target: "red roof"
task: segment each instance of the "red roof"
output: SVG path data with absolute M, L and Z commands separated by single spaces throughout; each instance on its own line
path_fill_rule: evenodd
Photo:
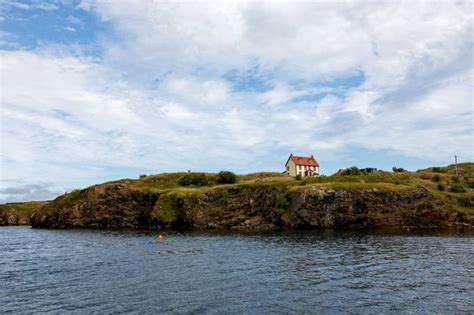
M 313 156 L 308 157 L 300 156 L 290 155 L 290 157 L 296 165 L 309 166 L 319 166 L 318 162 L 317 162 Z

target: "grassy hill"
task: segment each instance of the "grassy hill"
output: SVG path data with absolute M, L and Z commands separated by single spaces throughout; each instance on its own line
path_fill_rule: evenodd
M 125 181 L 131 189 L 144 192 L 161 193 L 201 194 L 213 190 L 232 186 L 239 187 L 253 187 L 273 185 L 280 186 L 289 191 L 312 187 L 339 190 L 359 190 L 376 188 L 384 191 L 405 192 L 421 187 L 426 188 L 433 196 L 445 202 L 447 210 L 461 211 L 474 218 L 474 163 L 459 163 L 457 167 L 459 176 L 455 175 L 455 165 L 440 167 L 432 167 L 414 172 L 398 172 L 380 171 L 373 173 L 362 173 L 358 175 L 344 175 L 337 173 L 330 176 L 322 176 L 310 178 L 296 179 L 277 172 L 265 172 L 242 175 L 238 175 L 236 184 L 217 184 L 216 173 L 205 173 L 209 183 L 204 186 L 181 186 L 178 182 L 181 177 L 190 173 L 166 173 L 141 177 L 137 180 L 129 180 Z
M 152 196 L 160 199 L 160 207 L 155 207 L 155 212 L 165 209 L 170 213 L 177 201 L 184 204 L 196 202 L 207 205 L 208 211 L 217 213 L 226 207 L 228 198 L 236 191 L 252 194 L 256 191 L 263 191 L 268 188 L 278 190 L 278 194 L 271 203 L 276 203 L 275 211 L 282 207 L 293 193 L 313 191 L 318 190 L 322 191 L 351 192 L 377 190 L 389 193 L 409 194 L 415 190 L 422 188 L 435 200 L 435 207 L 449 213 L 459 212 L 464 214 L 468 217 L 469 221 L 474 220 L 474 163 L 462 163 L 457 166 L 459 176 L 455 176 L 455 166 L 433 167 L 412 172 L 393 172 L 381 171 L 373 173 L 353 175 L 344 175 L 340 173 L 329 176 L 323 176 L 312 178 L 295 179 L 276 172 L 265 172 L 242 175 L 237 175 L 236 182 L 231 184 L 220 184 L 216 173 L 165 173 L 147 176 L 143 175 L 136 179 L 125 179 L 92 186 L 86 189 L 73 191 L 57 198 L 54 202 L 55 209 L 64 209 L 74 207 L 80 202 L 90 197 L 85 195 L 97 194 L 108 194 L 110 205 L 118 207 L 134 198 L 127 192 L 135 192 Z M 31 202 L 27 203 L 12 203 L 0 206 L 0 225 L 6 222 L 12 224 L 26 224 L 33 213 L 39 209 L 43 209 L 46 214 L 51 207 L 45 206 L 49 202 Z M 194 185 L 183 185 L 182 178 L 187 176 L 205 178 L 205 182 Z M 219 201 L 212 203 L 206 201 L 214 195 L 219 195 Z M 112 188 L 121 191 L 128 191 L 121 193 L 108 193 Z M 89 200 L 88 204 L 93 204 L 96 200 Z M 256 198 L 266 198 L 264 195 Z

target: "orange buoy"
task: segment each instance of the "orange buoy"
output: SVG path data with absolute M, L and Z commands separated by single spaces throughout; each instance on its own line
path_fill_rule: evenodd
M 158 238 L 159 241 L 162 241 L 163 239 L 163 237 L 160 233 L 157 238 Z

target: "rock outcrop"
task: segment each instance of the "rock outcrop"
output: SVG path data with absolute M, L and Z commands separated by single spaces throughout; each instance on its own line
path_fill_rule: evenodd
M 18 202 L 14 203 L 0 204 L 0 226 L 19 225 L 30 225 L 30 221 L 32 213 L 37 210 L 42 206 L 48 203 L 47 201 L 32 201 L 30 202 Z
M 313 185 L 289 188 L 282 185 L 234 185 L 204 189 L 186 189 L 165 191 L 156 193 L 130 189 L 126 182 L 97 185 L 74 193 L 61 196 L 34 213 L 31 222 L 34 227 L 59 228 L 97 228 L 118 229 L 122 228 L 145 229 L 153 229 L 170 227 L 177 229 L 227 229 L 268 230 L 284 228 L 367 228 L 412 226 L 417 227 L 444 227 L 472 225 L 463 213 L 452 210 L 448 211 L 443 201 L 432 196 L 429 191 L 421 187 L 405 192 L 399 192 L 375 189 L 343 190 L 333 190 Z
M 20 225 L 20 218 L 8 212 L 7 210 L 0 208 L 0 226 L 16 225 Z

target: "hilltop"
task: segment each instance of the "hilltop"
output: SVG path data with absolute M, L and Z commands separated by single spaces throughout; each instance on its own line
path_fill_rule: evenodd
M 171 228 L 185 228 L 206 229 L 210 228 L 235 229 L 316 228 L 345 228 L 400 227 L 404 226 L 427 227 L 472 226 L 474 221 L 474 163 L 458 164 L 459 177 L 455 176 L 455 165 L 425 169 L 414 172 L 381 172 L 347 176 L 340 174 L 298 180 L 278 173 L 265 172 L 238 176 L 235 184 L 218 184 L 217 173 L 166 173 L 104 183 L 80 190 L 76 190 L 58 197 L 54 201 L 42 204 L 24 204 L 28 211 L 20 212 L 18 203 L 14 214 L 11 205 L 0 205 L 0 212 L 23 216 L 20 223 L 25 221 L 25 216 L 31 214 L 31 222 L 34 227 L 47 227 L 60 228 L 75 227 L 98 228 L 140 228 L 148 229 Z M 186 176 L 204 177 L 206 181 L 184 187 L 181 179 Z

